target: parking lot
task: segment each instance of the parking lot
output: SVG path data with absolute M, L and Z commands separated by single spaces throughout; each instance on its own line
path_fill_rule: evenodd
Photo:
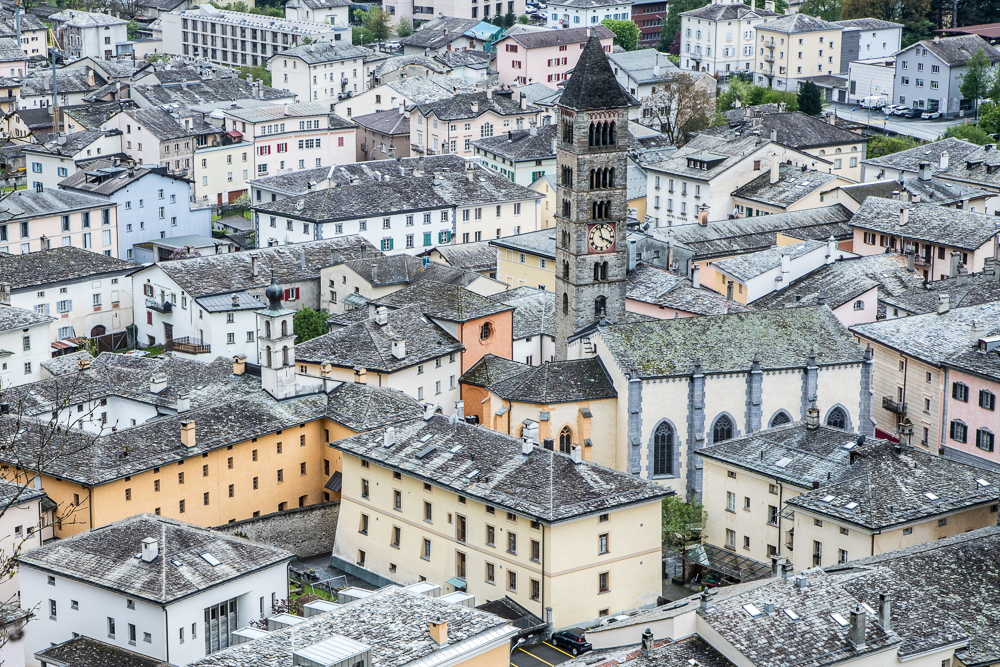
M 512 652 L 510 661 L 511 667 L 553 667 L 574 657 L 568 653 L 545 642 L 531 646 L 520 646 Z

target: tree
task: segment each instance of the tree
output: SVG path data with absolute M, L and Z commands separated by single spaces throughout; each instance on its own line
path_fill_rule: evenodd
M 510 9 L 504 17 L 504 27 L 507 28 L 511 27 L 515 24 L 516 20 L 516 14 Z
M 902 135 L 893 137 L 877 134 L 873 134 L 869 139 L 866 151 L 867 159 L 872 159 L 914 148 L 924 143 L 914 138 Z
M 375 6 L 370 9 L 365 11 L 357 10 L 356 15 L 360 18 L 363 31 L 367 31 L 368 41 L 377 43 L 381 43 L 387 41 L 393 29 L 392 19 L 392 15 L 380 6 Z
M 293 331 L 297 338 L 296 340 L 300 343 L 322 335 L 329 332 L 329 328 L 326 323 L 327 315 L 322 311 L 316 311 L 307 306 L 300 309 L 293 317 Z
M 656 87 L 657 92 L 640 100 L 640 122 L 660 131 L 675 145 L 680 146 L 687 142 L 687 134 L 711 127 L 715 118 L 715 104 L 710 91 L 691 74 L 673 72 L 660 78 L 664 85 Z
M 301 40 L 299 40 L 299 45 L 307 45 L 312 44 L 316 42 L 316 40 L 312 38 L 307 36 L 303 36 Z
M 1000 104 L 993 101 L 986 101 L 980 107 L 978 124 L 987 134 L 994 135 L 1000 132 Z
M 963 139 L 978 145 L 984 145 L 995 141 L 983 128 L 973 123 L 968 123 L 960 125 L 950 126 L 940 139 L 951 138 Z
M 364 39 L 364 32 L 362 28 L 358 27 L 352 27 L 352 45 L 360 46 L 365 44 Z
M 725 112 L 737 108 L 736 100 L 739 100 L 739 107 L 784 103 L 788 112 L 799 111 L 798 98 L 795 93 L 781 91 L 751 84 L 744 80 L 734 77 L 730 77 L 726 90 L 719 94 L 717 102 L 719 112 Z
M 139 28 L 138 22 L 133 19 L 129 21 L 127 28 L 127 35 L 129 40 L 135 39 L 136 33 Z
M 979 100 L 986 97 L 993 85 L 993 74 L 990 70 L 990 63 L 985 54 L 984 49 L 980 48 L 967 62 L 963 72 L 960 76 L 961 83 L 960 91 L 965 99 L 972 100 L 978 117 L 978 108 Z
M 531 19 L 525 14 L 521 14 L 517 19 L 517 23 L 524 25 L 531 25 Z
M 900 23 L 905 26 L 918 23 L 928 18 L 931 7 L 931 0 L 843 0 L 842 19 L 873 18 Z
M 905 48 L 919 41 L 933 38 L 934 23 L 931 20 L 926 19 L 905 25 L 902 32 L 901 48 Z
M 627 51 L 635 50 L 637 46 L 640 32 L 637 24 L 630 20 L 624 20 L 604 19 L 600 23 L 609 28 L 615 35 L 613 42 L 614 45 L 620 46 Z
M 844 0 L 807 0 L 798 8 L 798 13 L 816 17 L 828 21 L 840 21 Z
M 264 85 L 270 87 L 272 80 L 271 72 L 265 66 L 258 66 L 252 67 L 248 66 L 244 66 L 239 69 L 241 78 L 245 79 L 247 74 L 251 74 L 256 81 L 258 79 L 263 81 Z
M 413 34 L 414 30 L 412 20 L 407 16 L 401 16 L 396 29 L 396 33 L 399 38 L 404 38 Z
M 696 496 L 692 493 L 686 501 L 676 496 L 667 497 L 662 503 L 661 512 L 662 546 L 683 555 L 690 547 L 701 543 L 702 535 L 707 518 L 707 513 L 702 504 L 697 501 Z M 686 580 L 686 573 L 682 573 L 682 578 Z
M 673 43 L 675 39 L 679 37 L 681 30 L 681 19 L 679 15 L 681 12 L 697 9 L 709 4 L 709 0 L 677 0 L 668 3 L 667 14 L 661 32 L 661 41 L 668 43 Z
M 784 15 L 788 8 L 788 4 L 787 0 L 775 0 L 775 4 L 774 11 L 779 14 Z M 765 0 L 751 0 L 750 2 L 746 3 L 759 9 L 765 9 Z
M 820 89 L 811 81 L 806 81 L 800 88 L 797 97 L 798 107 L 799 111 L 807 114 L 816 116 L 822 113 L 822 98 Z
M 666 31 L 666 23 L 661 29 L 658 44 L 657 42 L 656 50 L 663 53 L 667 53 L 670 52 L 671 42 L 668 38 L 668 36 L 665 31 Z

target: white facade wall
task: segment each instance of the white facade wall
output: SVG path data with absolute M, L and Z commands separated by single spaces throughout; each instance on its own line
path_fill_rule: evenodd
M 525 338 L 515 339 L 513 343 L 512 360 L 535 366 L 539 366 L 548 361 L 554 361 L 555 355 L 555 341 L 554 337 L 542 334 Z
M 768 294 L 785 288 L 793 281 L 812 272 L 827 263 L 831 263 L 837 259 L 857 257 L 854 253 L 836 249 L 829 262 L 825 259 L 829 249 L 824 246 L 796 258 L 790 258 L 788 262 L 788 271 L 783 273 L 781 266 L 775 267 L 747 281 L 747 302 L 750 303 Z M 717 265 L 716 271 L 725 274 Z M 781 282 L 776 281 L 781 276 Z
M 196 148 L 192 178 L 192 205 L 198 207 L 210 206 L 214 204 L 225 204 L 238 197 L 239 193 L 247 191 L 247 180 L 254 177 L 253 170 L 253 144 L 248 142 L 240 142 L 224 146 L 216 146 Z
M 7 507 L 0 519 L 0 548 L 4 554 L 14 554 L 16 549 L 23 553 L 42 546 L 43 540 L 51 536 L 51 530 L 41 529 L 46 523 L 41 515 L 40 498 L 23 503 Z M 20 575 L 19 568 L 12 571 L 12 577 L 0 582 L 0 597 L 4 602 L 17 603 L 20 593 Z M 0 659 L 4 658 L 3 647 L 0 647 Z M 15 664 L 4 661 L 5 667 Z M 23 665 L 23 656 L 20 661 Z
M 454 225 L 452 207 L 442 208 L 418 209 L 407 212 L 393 212 L 373 217 L 348 219 L 316 225 L 310 222 L 277 215 L 272 215 L 264 211 L 255 211 L 254 215 L 257 231 L 258 245 L 262 247 L 273 241 L 283 244 L 342 237 L 356 234 L 360 235 L 387 254 L 409 253 L 413 254 L 437 245 L 450 242 Z M 429 217 L 429 223 L 424 221 L 425 215 Z
M 104 156 L 111 156 L 122 152 L 122 141 L 120 136 L 105 136 L 98 139 L 73 156 L 65 156 L 49 153 L 25 151 L 25 167 L 28 187 L 34 189 L 37 183 L 41 183 L 45 189 L 58 189 L 59 183 L 80 170 L 80 166 L 76 165 L 76 160 L 84 160 Z
M 866 97 L 875 96 L 883 96 L 889 102 L 893 102 L 893 85 L 895 76 L 894 59 L 873 61 L 853 61 L 849 63 L 848 78 L 848 103 L 856 103 Z
M 902 26 L 892 28 L 885 28 L 873 30 L 860 30 L 859 59 L 881 58 L 892 56 L 900 50 Z
M 12 305 L 56 318 L 49 326 L 52 341 L 77 336 L 90 336 L 94 327 L 103 325 L 108 333 L 123 331 L 133 321 L 132 276 L 123 275 L 80 280 L 76 282 L 47 286 L 43 288 L 15 292 L 11 297 Z
M 329 7 L 324 7 L 317 9 L 312 9 L 300 0 L 292 0 L 285 5 L 285 18 L 290 20 L 307 21 L 342 26 L 349 26 L 349 6 Z
M 681 16 L 681 39 L 680 66 L 681 70 L 701 71 L 713 74 L 749 70 L 753 70 L 755 26 L 767 20 L 759 17 L 730 21 L 718 21 Z
M 575 28 L 595 26 L 604 19 L 623 20 L 631 20 L 632 2 L 624 2 L 586 7 L 575 7 L 553 3 L 549 3 L 546 11 L 548 15 L 547 27 L 552 29 L 567 28 Z
M 120 113 L 111 117 L 102 125 L 102 129 L 118 129 L 124 134 L 121 138 L 121 151 L 139 163 L 149 165 L 160 165 L 170 167 L 170 159 L 161 161 L 160 140 L 147 129 L 143 127 L 125 113 Z
M 82 58 L 89 57 L 107 59 L 113 58 L 116 54 L 116 44 L 128 41 L 127 22 L 123 21 L 120 23 L 83 27 L 82 28 L 64 24 L 64 28 L 56 30 L 62 35 L 63 47 L 71 58 Z
M 268 61 L 267 66 L 272 75 L 272 82 L 275 87 L 283 88 L 295 93 L 300 101 L 337 102 L 341 93 L 350 93 L 354 95 L 364 92 L 368 89 L 372 71 L 383 61 L 378 60 L 367 63 L 361 58 L 355 58 L 316 64 L 310 64 L 297 57 L 288 57 L 278 54 Z
M 12 352 L 11 355 L 0 357 L 0 389 L 30 383 L 42 379 L 41 363 L 51 358 L 51 339 L 48 324 L 41 323 L 28 328 L 27 333 L 21 329 L 0 331 L 0 349 Z M 25 350 L 25 338 L 27 338 L 29 349 Z

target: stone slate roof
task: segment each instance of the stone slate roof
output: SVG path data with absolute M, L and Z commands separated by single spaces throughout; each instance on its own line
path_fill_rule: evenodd
M 717 20 L 726 20 L 724 21 L 758 18 L 759 17 L 767 18 L 781 16 L 775 12 L 750 6 L 742 3 L 711 3 L 698 9 L 681 12 L 679 15 L 698 19 Z
M 395 427 L 395 445 L 383 447 L 382 431 L 348 437 L 332 444 L 336 449 L 414 477 L 421 478 L 465 496 L 548 523 L 557 522 L 660 499 L 672 494 L 668 489 L 621 472 L 586 462 L 575 464 L 569 455 L 535 446 L 529 456 L 521 455 L 521 440 L 488 429 L 460 422 L 452 423 L 444 416 L 434 416 L 427 420 L 417 419 Z M 419 459 L 416 455 L 429 447 L 435 447 L 433 452 Z
M 416 306 L 389 311 L 387 325 L 380 325 L 373 319 L 347 326 L 296 345 L 295 354 L 296 362 L 326 363 L 349 368 L 360 366 L 370 371 L 390 373 L 402 370 L 449 354 L 463 351 L 465 347 L 438 325 L 423 316 Z M 405 357 L 398 359 L 392 354 L 392 343 L 395 339 L 405 342 Z
M 65 9 L 57 13 L 50 15 L 49 19 L 54 22 L 58 22 L 67 25 L 84 28 L 88 28 L 124 24 L 128 21 L 106 14 L 69 9 Z
M 634 51 L 612 53 L 607 56 L 618 68 L 639 85 L 656 83 L 662 81 L 666 76 L 681 72 L 668 58 L 667 54 L 658 52 L 654 49 L 648 48 Z
M 442 120 L 447 121 L 464 120 L 477 118 L 489 111 L 501 116 L 524 114 L 540 112 L 541 108 L 529 104 L 522 110 L 519 100 L 498 91 L 483 91 L 456 94 L 448 98 L 429 102 L 416 102 L 416 109 L 421 115 L 428 116 L 433 115 Z
M 485 355 L 472 365 L 460 378 L 460 383 L 484 387 L 521 373 L 528 369 L 528 365 L 501 357 L 491 353 Z
M 975 306 L 951 309 L 946 313 L 940 315 L 936 312 L 856 325 L 850 328 L 853 332 L 935 365 L 939 365 L 953 356 L 963 354 L 977 345 L 971 338 L 972 322 L 985 324 L 983 336 L 1000 335 L 1000 302 L 995 301 Z
M 226 115 L 250 123 L 266 122 L 293 117 L 325 116 L 329 118 L 329 128 L 336 129 L 347 127 L 353 127 L 353 123 L 335 114 L 329 113 L 327 104 L 316 102 L 302 102 L 293 104 L 283 104 L 261 105 L 243 108 L 225 110 Z
M 60 188 L 68 190 L 77 191 L 99 195 L 110 196 L 122 189 L 130 186 L 144 177 L 152 173 L 163 177 L 190 183 L 187 179 L 171 174 L 163 167 L 139 167 L 114 166 L 113 161 L 104 159 L 92 162 L 88 164 L 86 169 L 78 171 L 59 183 Z
M 605 52 L 598 36 L 591 34 L 572 73 L 563 90 L 558 105 L 576 110 L 586 110 L 628 107 L 631 101 L 628 96 L 621 88 L 615 77 Z M 568 0 L 571 2 L 600 2 L 602 6 L 612 0 Z
M 27 56 L 24 51 L 20 48 L 16 39 L 8 37 L 0 38 L 0 62 L 5 62 L 22 61 L 27 60 Z
M 641 650 L 634 645 L 624 648 L 602 651 L 598 654 L 589 653 L 582 657 L 570 659 L 560 664 L 564 667 L 648 667 L 652 665 L 659 667 L 690 667 L 695 664 L 705 667 L 732 667 L 733 663 L 697 635 L 674 641 L 664 639 L 654 640 L 653 650 L 648 657 L 643 656 Z
M 53 376 L 63 375 L 77 372 L 79 360 L 93 361 L 92 355 L 86 350 L 80 350 L 69 354 L 65 354 L 43 361 L 40 365 Z
M 490 384 L 487 389 L 505 400 L 527 403 L 550 404 L 617 398 L 617 392 L 601 361 L 595 357 L 577 360 L 544 362 L 541 366 L 530 366 L 521 373 Z
M 908 270 L 905 256 L 897 254 L 881 254 L 865 257 L 841 258 L 789 283 L 785 288 L 766 295 L 754 301 L 753 306 L 757 309 L 781 308 L 815 304 L 821 294 L 832 310 L 852 302 L 873 288 L 877 288 L 880 302 L 897 295 L 901 295 L 923 284 L 922 275 Z M 996 297 L 1000 300 L 1000 288 Z
M 435 249 L 450 266 L 467 271 L 484 272 L 497 270 L 497 252 L 488 241 L 461 244 L 454 244 L 438 246 Z
M 345 604 L 332 611 L 316 615 L 292 627 L 268 633 L 265 637 L 222 650 L 191 663 L 190 667 L 249 667 L 253 665 L 292 665 L 294 654 L 299 650 L 338 635 L 370 647 L 372 666 L 377 667 L 395 667 L 445 664 L 456 656 L 475 655 L 477 651 L 492 643 L 504 644 L 517 633 L 505 620 L 491 614 L 419 594 L 394 586 L 386 586 L 368 597 Z M 441 620 L 447 622 L 448 642 L 443 648 L 432 640 L 429 633 L 430 622 Z
M 465 80 L 437 74 L 431 74 L 418 77 L 410 77 L 385 84 L 388 88 L 397 92 L 408 104 L 429 103 L 447 99 L 459 93 L 470 93 L 476 90 L 475 84 L 470 83 Z
M 648 303 L 653 303 L 662 295 L 688 282 L 686 278 L 662 268 L 640 262 L 634 271 L 627 273 L 626 280 L 626 290 L 627 298 Z
M 995 630 L 1000 621 L 1000 607 L 995 603 L 1000 597 L 1000 583 L 995 575 L 1000 565 L 1000 528 L 992 526 L 858 560 L 851 563 L 854 568 L 885 568 L 937 601 L 946 610 L 942 617 L 952 619 L 970 636 L 969 647 L 956 649 L 956 654 L 968 667 L 984 667 L 1000 660 L 1000 635 Z
M 607 8 L 618 7 L 632 3 L 628 0 L 558 0 L 552 3 L 554 5 L 579 8 L 594 8 L 609 7 Z
M 365 62 L 382 58 L 374 50 L 364 47 L 356 46 L 344 41 L 336 41 L 330 42 L 320 41 L 311 44 L 293 47 L 271 57 L 271 59 L 279 56 L 283 58 L 298 58 L 311 65 L 314 64 L 334 62 L 345 60 L 361 59 Z M 313 0 L 304 0 L 308 3 Z M 336 6 L 345 6 L 338 3 Z
M 788 505 L 841 522 L 857 525 L 871 531 L 887 530 L 906 524 L 926 521 L 938 516 L 997 502 L 1000 473 L 932 454 L 916 447 L 903 447 L 897 455 L 891 442 L 875 441 L 853 449 L 855 460 L 839 478 L 817 490 L 812 490 L 787 500 Z
M 1000 182 L 1000 155 L 995 148 L 987 146 L 976 146 L 973 150 L 967 153 L 960 159 L 952 158 L 947 169 L 935 171 L 935 177 L 979 185 L 996 187 Z M 970 36 L 974 39 L 979 39 L 978 37 Z
M 756 30 L 765 30 L 790 34 L 795 34 L 820 31 L 837 30 L 842 30 L 842 26 L 813 17 L 797 13 L 779 17 L 779 18 L 767 21 L 756 26 Z
M 18 190 L 3 199 L 3 206 L 5 210 L 5 222 L 20 220 L 27 220 L 61 213 L 84 209 L 110 208 L 115 205 L 104 198 L 61 190 L 48 189 L 41 192 L 33 190 Z
M 925 161 L 931 162 L 933 171 L 938 173 L 941 154 L 947 152 L 949 157 L 949 165 L 961 163 L 966 155 L 979 149 L 978 145 L 956 138 L 949 138 L 919 146 L 903 151 L 863 161 L 864 165 L 889 168 L 900 170 L 904 170 L 916 173 L 919 169 L 919 163 Z
M 69 94 L 94 91 L 106 83 L 98 77 L 93 85 L 89 81 L 87 71 L 80 69 L 56 71 L 57 85 L 58 94 Z M 21 79 L 21 97 L 46 96 L 52 96 L 52 75 L 50 71 L 32 74 Z
M 813 482 L 819 482 L 821 490 L 833 479 L 839 478 L 850 464 L 850 452 L 856 447 L 859 436 L 834 427 L 820 426 L 814 430 L 807 428 L 804 422 L 797 421 L 700 449 L 698 454 L 731 467 L 737 467 L 805 489 L 812 489 Z M 791 459 L 786 465 L 777 467 L 776 463 L 785 459 Z
M 351 0 L 303 0 L 303 3 L 307 6 L 313 9 L 333 8 L 349 6 L 352 4 Z
M 497 247 L 530 253 L 535 255 L 553 260 L 555 259 L 555 229 L 550 228 L 530 232 L 493 239 L 489 243 Z
M 550 124 L 539 127 L 533 134 L 531 130 L 514 130 L 487 138 L 479 139 L 472 142 L 473 146 L 488 153 L 513 161 L 518 161 L 550 159 L 555 157 L 554 142 L 556 130 L 556 125 Z
M 1000 222 L 983 214 L 922 203 L 906 203 L 875 197 L 867 197 L 850 220 L 851 227 L 888 234 L 897 235 L 916 240 L 974 251 L 987 243 L 1000 232 Z M 900 225 L 900 208 L 903 204 L 909 206 L 908 220 L 905 225 Z
M 680 285 L 656 298 L 652 304 L 698 315 L 721 315 L 730 313 L 749 312 L 756 308 L 728 298 L 705 287 L 696 288 L 686 285 Z
M 432 280 L 443 283 L 467 285 L 466 272 L 443 264 L 432 262 L 425 266 L 420 258 L 405 254 L 349 260 L 343 263 L 374 286 L 407 285 L 423 280 Z
M 850 239 L 853 235 L 853 229 L 847 224 L 851 217 L 850 211 L 838 203 L 832 206 L 755 217 L 713 222 L 707 226 L 689 225 L 672 228 L 670 232 L 674 240 L 695 252 L 695 259 L 708 259 L 764 250 L 776 245 L 778 232 L 797 238 L 825 240 L 831 236 L 838 240 Z
M 95 102 L 62 109 L 63 113 L 88 130 L 100 130 L 101 126 L 117 113 L 138 108 L 133 100 L 120 100 L 111 102 L 99 103 Z
M 251 251 L 258 255 L 258 276 L 252 276 L 251 252 L 229 253 L 162 263 L 158 266 L 185 291 L 193 297 L 242 291 L 254 288 L 263 288 L 270 284 L 272 274 L 278 283 L 283 285 L 318 278 L 321 268 L 332 264 L 332 251 L 339 251 L 344 259 L 379 255 L 378 251 L 367 240 L 355 235 L 332 239 L 258 249 Z M 305 269 L 300 265 L 303 253 L 305 257 Z
M 971 34 L 937 38 L 930 40 L 922 40 L 900 52 L 902 53 L 914 47 L 919 46 L 929 51 L 950 67 L 960 67 L 965 65 L 978 51 L 982 50 L 988 61 L 993 62 L 1000 61 L 1000 52 L 977 35 Z
M 65 642 L 51 646 L 34 654 L 48 664 L 64 667 L 171 667 L 168 663 L 85 636 L 79 636 Z
M 386 306 L 392 309 L 403 308 L 412 305 L 417 306 L 421 312 L 428 316 L 453 322 L 464 322 L 512 310 L 514 307 L 498 303 L 487 297 L 481 296 L 459 285 L 446 284 L 430 280 L 424 280 L 373 301 L 376 306 Z
M 108 274 L 121 275 L 127 272 L 140 268 L 139 264 L 108 256 L 99 253 L 70 246 L 64 246 L 29 253 L 0 255 L 0 276 L 4 276 L 4 281 L 11 283 L 13 290 L 30 289 L 47 284 L 76 281 Z
M 483 51 L 472 49 L 466 49 L 441 52 L 434 55 L 433 60 L 438 61 L 446 67 L 450 69 L 465 67 L 473 69 L 487 69 L 492 59 L 492 54 Z
M 391 57 L 382 62 L 374 71 L 372 74 L 375 80 L 379 80 L 385 75 L 399 70 L 409 66 L 418 65 L 438 74 L 447 74 L 449 68 L 436 60 L 421 54 L 411 54 Z M 284 56 L 287 52 L 282 53 Z
M 863 30 L 875 30 L 895 28 L 903 28 L 902 24 L 895 23 L 879 19 L 871 18 L 857 18 L 853 19 L 836 21 L 832 23 L 847 28 L 857 28 Z
M 568 29 L 553 29 L 530 31 L 509 31 L 505 34 L 505 38 L 509 38 L 527 49 L 585 43 L 590 37 L 589 28 L 570 28 Z M 598 39 L 609 39 L 615 36 L 606 26 L 598 25 L 597 30 Z
M 513 322 L 513 340 L 520 340 L 533 336 L 546 335 L 555 338 L 555 298 L 554 293 L 528 286 L 522 286 L 492 295 L 488 298 L 514 307 Z
M 799 112 L 778 113 L 776 108 L 771 112 L 765 112 L 760 119 L 760 137 L 770 138 L 772 130 L 776 132 L 776 142 L 787 146 L 800 149 L 827 146 L 854 144 L 860 147 L 857 157 L 861 157 L 861 146 L 867 142 L 868 138 L 841 128 L 828 122 L 825 117 L 818 117 Z M 733 130 L 747 134 L 754 128 L 751 118 L 744 118 L 741 108 L 727 112 L 728 126 L 717 126 L 698 133 L 713 136 L 722 136 Z
M 817 366 L 862 363 L 864 353 L 856 341 L 825 305 L 767 311 L 757 311 L 716 316 L 694 317 L 601 327 L 599 332 L 619 366 L 626 375 L 634 371 L 642 378 L 652 378 L 689 375 L 699 359 L 703 373 L 747 372 L 756 358 L 763 370 L 804 368 L 813 353 Z
M 61 134 L 43 144 L 30 144 L 25 146 L 24 151 L 32 153 L 44 153 L 72 157 L 76 157 L 81 151 L 106 135 L 106 131 L 96 130 L 84 130 L 65 135 Z M 106 161 L 110 164 L 110 160 Z
M 1000 382 L 1000 353 L 996 350 L 988 353 L 984 353 L 970 347 L 964 352 L 954 355 L 944 362 L 944 365 L 974 375 L 990 379 L 995 382 Z
M 814 240 L 810 240 L 793 244 L 719 260 L 712 263 L 717 270 L 740 281 L 745 283 L 749 280 L 781 266 L 781 257 L 788 254 L 792 260 L 826 247 L 824 243 Z
M 155 515 L 141 514 L 22 553 L 19 559 L 22 567 L 30 567 L 157 604 L 169 604 L 252 573 L 288 562 L 296 557 L 291 552 Z M 140 553 L 142 540 L 147 538 L 157 539 L 159 554 L 152 562 L 145 562 L 135 555 Z M 201 556 L 208 552 L 222 562 L 214 567 Z
M 176 118 L 166 111 L 157 107 L 131 110 L 125 112 L 133 121 L 145 127 L 149 132 L 162 141 L 196 136 L 198 132 L 194 129 L 186 129 Z
M 261 310 L 267 307 L 265 303 L 250 295 L 245 292 L 236 292 L 232 294 L 225 294 L 206 296 L 195 299 L 198 304 L 205 310 L 209 312 L 230 312 L 242 310 Z M 233 297 L 237 298 L 237 302 L 234 306 Z
M 727 136 L 715 136 L 708 134 L 698 134 L 683 147 L 670 153 L 668 158 L 661 162 L 655 163 L 643 161 L 643 166 L 656 170 L 699 181 L 709 181 L 744 159 L 748 153 L 756 149 L 763 140 L 755 135 L 737 137 L 730 141 Z M 721 160 L 705 170 L 688 166 L 688 157 L 703 154 L 715 155 Z
M 920 202 L 938 205 L 946 205 L 975 198 L 992 197 L 992 193 L 979 188 L 932 178 L 926 180 L 918 178 L 909 178 L 902 181 L 885 180 L 840 187 L 843 192 L 859 203 L 863 203 L 866 198 L 870 196 L 891 199 L 894 192 L 906 193 L 919 196 Z
M 422 163 L 419 157 L 380 160 L 346 164 L 333 167 L 320 167 L 248 181 L 256 187 L 288 195 L 304 194 L 317 184 L 329 179 L 331 187 L 336 184 L 343 186 L 350 185 L 353 177 L 358 185 L 383 181 L 386 175 L 393 177 L 409 174 L 419 167 L 424 175 L 431 175 L 444 172 L 465 173 L 467 164 L 465 159 L 453 154 L 426 156 Z
M 44 23 L 35 15 L 28 13 L 23 13 L 20 17 L 20 26 L 22 31 L 34 31 L 47 29 Z M 14 37 L 16 33 L 15 23 L 16 19 L 11 11 L 0 11 L 0 25 L 7 30 L 1 34 L 5 37 Z
M 770 183 L 770 170 L 766 171 L 746 184 L 733 191 L 732 196 L 781 208 L 789 207 L 837 179 L 837 175 L 809 169 L 807 170 L 789 165 L 780 165 L 777 182 Z

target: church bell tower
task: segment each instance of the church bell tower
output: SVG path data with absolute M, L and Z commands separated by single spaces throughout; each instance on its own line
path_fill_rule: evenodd
M 625 312 L 626 290 L 626 252 L 628 113 L 629 99 L 616 80 L 600 40 L 592 33 L 558 103 L 556 198 L 556 359 L 567 359 L 567 340 L 577 332 L 603 317 L 610 323 L 620 322 Z

